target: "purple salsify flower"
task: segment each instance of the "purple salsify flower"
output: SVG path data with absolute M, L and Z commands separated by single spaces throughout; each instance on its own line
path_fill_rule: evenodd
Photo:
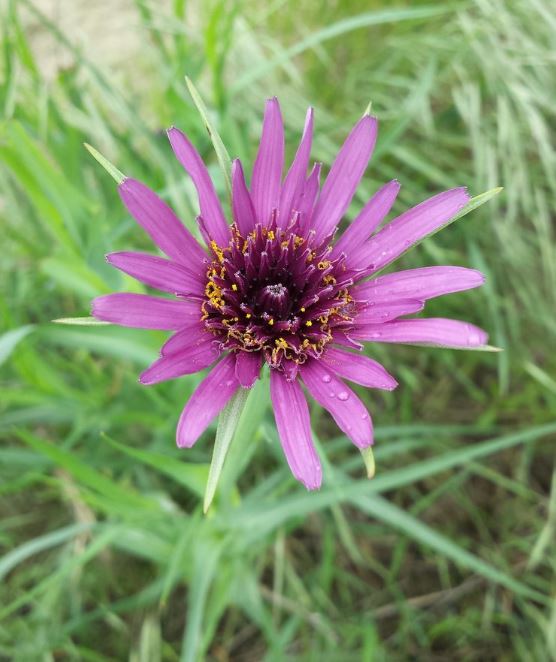
M 174 295 L 175 299 L 120 293 L 95 298 L 92 313 L 98 319 L 125 326 L 176 331 L 161 348 L 160 357 L 139 377 L 142 384 L 152 384 L 212 367 L 185 406 L 177 428 L 177 446 L 190 448 L 239 389 L 253 387 L 264 362 L 269 365 L 271 398 L 281 443 L 293 475 L 310 490 L 321 486 L 321 466 L 312 441 L 307 403 L 301 384 L 317 402 L 330 412 L 336 423 L 360 450 L 373 444 L 372 421 L 364 405 L 343 380 L 374 388 L 393 390 L 398 382 L 378 363 L 360 353 L 362 341 L 468 348 L 485 346 L 487 333 L 469 323 L 443 318 L 405 318 L 422 310 L 427 299 L 480 286 L 485 280 L 477 270 L 450 266 L 435 266 L 372 277 L 424 237 L 443 226 L 463 208 L 470 198 L 463 187 L 437 194 L 376 230 L 392 207 L 400 186 L 397 181 L 388 182 L 376 193 L 338 239 L 334 236 L 367 166 L 376 141 L 377 120 L 366 114 L 352 129 L 333 164 L 323 186 L 319 187 L 320 163 L 307 176 L 313 129 L 313 111 L 309 109 L 299 148 L 284 181 L 284 128 L 277 99 L 267 101 L 260 145 L 248 189 L 240 160 L 234 161 L 231 174 L 233 223 L 229 226 L 204 163 L 184 134 L 174 127 L 168 133 L 173 150 L 196 186 L 200 206 L 199 227 L 209 252 L 202 247 L 161 199 L 137 180 L 125 179 L 118 188 L 127 209 L 169 259 L 133 252 L 112 253 L 106 257 L 111 264 L 149 286 Z

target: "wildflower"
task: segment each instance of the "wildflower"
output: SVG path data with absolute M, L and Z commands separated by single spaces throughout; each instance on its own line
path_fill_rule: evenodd
M 232 225 L 228 224 L 206 168 L 191 142 L 175 127 L 168 131 L 171 147 L 197 189 L 200 211 L 198 226 L 208 249 L 203 248 L 161 199 L 138 181 L 127 178 L 119 185 L 119 193 L 126 207 L 168 259 L 136 252 L 114 252 L 106 257 L 112 265 L 149 286 L 171 294 L 175 298 L 158 298 L 147 295 L 116 293 L 94 299 L 93 316 L 123 326 L 175 331 L 161 349 L 160 358 L 139 376 L 142 384 L 153 384 L 212 367 L 184 407 L 177 429 L 177 446 L 191 447 L 239 388 L 252 388 L 264 362 L 270 367 L 270 392 L 279 436 L 291 471 L 310 490 L 321 485 L 321 466 L 311 438 L 308 408 L 302 384 L 313 398 L 330 413 L 339 427 L 361 451 L 373 444 L 372 421 L 364 405 L 343 380 L 390 391 L 398 382 L 376 361 L 360 353 L 362 342 L 402 343 L 463 348 L 481 347 L 488 340 L 484 331 L 466 322 L 440 318 L 406 318 L 421 311 L 428 299 L 482 285 L 484 276 L 472 269 L 448 266 L 427 267 L 373 277 L 420 239 L 442 227 L 464 207 L 469 199 L 465 188 L 455 188 L 428 199 L 377 230 L 393 205 L 400 186 L 395 179 L 379 189 L 338 239 L 335 234 L 371 157 L 377 134 L 377 120 L 366 113 L 351 131 L 320 188 L 321 164 L 315 164 L 307 177 L 313 130 L 313 111 L 309 109 L 299 148 L 283 181 L 284 131 L 278 100 L 267 100 L 261 140 L 248 189 L 239 159 L 232 166 Z

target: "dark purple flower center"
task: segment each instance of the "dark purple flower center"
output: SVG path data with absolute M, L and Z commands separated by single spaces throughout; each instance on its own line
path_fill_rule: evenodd
M 254 352 L 261 351 L 265 359 L 270 365 L 287 371 L 306 361 L 308 357 L 319 357 L 336 332 L 345 330 L 352 325 L 355 309 L 349 290 L 354 281 L 346 275 L 343 256 L 330 260 L 330 247 L 312 245 L 312 233 L 305 237 L 297 233 L 295 224 L 284 230 L 273 225 L 269 228 L 259 225 L 246 237 L 241 236 L 236 226 L 232 226 L 232 240 L 226 248 L 219 247 L 213 242 L 211 247 L 214 258 L 207 271 L 206 298 L 202 305 L 203 319 L 207 328 L 220 340 L 223 349 Z

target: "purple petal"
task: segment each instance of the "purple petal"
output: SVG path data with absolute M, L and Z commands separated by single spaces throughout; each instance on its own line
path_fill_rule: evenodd
M 416 300 L 400 300 L 398 301 L 383 301 L 376 303 L 372 301 L 364 308 L 358 312 L 354 322 L 358 325 L 377 324 L 385 323 L 404 315 L 413 314 L 421 311 L 424 307 L 424 302 Z
M 469 323 L 456 320 L 440 318 L 422 318 L 395 321 L 384 324 L 371 324 L 352 331 L 351 335 L 357 339 L 377 342 L 425 345 L 466 349 L 484 346 L 488 339 L 488 335 L 481 329 Z
M 221 353 L 215 344 L 214 336 L 205 338 L 200 342 L 192 343 L 185 349 L 179 352 L 168 355 L 164 355 L 156 361 L 146 370 L 140 376 L 139 381 L 143 384 L 148 385 L 179 377 L 197 372 L 206 368 L 214 362 Z
M 236 356 L 235 376 L 243 388 L 251 388 L 255 382 L 259 377 L 262 357 L 260 352 L 251 352 L 239 351 Z
M 202 322 L 198 319 L 193 319 L 188 324 L 183 326 L 166 341 L 162 346 L 160 352 L 161 356 L 169 356 L 177 353 L 181 353 L 193 344 L 202 343 L 208 338 L 214 341 L 215 337 L 207 330 Z
M 193 295 L 200 295 L 204 294 L 203 271 L 200 266 L 196 273 L 175 262 L 159 257 L 137 252 L 117 252 L 106 255 L 107 262 L 143 283 L 151 287 L 174 294 Z
M 407 270 L 384 275 L 353 288 L 351 293 L 355 300 L 365 301 L 370 299 L 395 298 L 411 298 L 426 300 L 443 295 L 474 288 L 483 284 L 485 280 L 484 276 L 478 271 L 462 267 L 444 266 L 434 266 Z
M 254 228 L 256 221 L 255 211 L 250 194 L 245 183 L 244 174 L 240 160 L 236 158 L 232 165 L 232 199 L 233 217 L 242 236 L 246 237 Z
M 178 128 L 173 127 L 168 130 L 168 136 L 175 155 L 178 160 L 192 179 L 197 190 L 199 200 L 200 212 L 205 222 L 211 238 L 220 246 L 226 246 L 230 239 L 230 231 L 219 200 L 207 169 L 198 152 L 184 134 Z
M 206 258 L 206 254 L 200 245 L 190 232 L 186 229 L 170 207 L 157 196 L 154 192 L 138 181 L 128 178 L 123 181 L 118 188 L 119 194 L 128 211 L 149 235 L 154 243 L 169 257 L 177 262 L 196 270 Z
M 315 163 L 311 172 L 306 182 L 299 199 L 294 200 L 294 204 L 293 209 L 299 211 L 301 218 L 301 223 L 306 233 L 311 227 L 311 218 L 319 190 L 320 182 L 320 176 L 322 165 L 321 163 Z
M 308 408 L 302 389 L 297 381 L 288 381 L 284 375 L 276 370 L 270 370 L 270 386 L 271 396 L 279 437 L 289 466 L 295 478 L 303 483 L 306 488 L 310 490 L 319 489 L 322 479 L 322 469 L 312 441 Z
M 188 401 L 180 417 L 177 429 L 177 444 L 180 448 L 193 446 L 201 435 L 225 406 L 240 386 L 234 374 L 235 366 L 235 356 L 229 354 L 216 365 L 199 385 Z
M 199 321 L 201 316 L 199 302 L 165 299 L 139 294 L 115 293 L 95 298 L 92 303 L 92 314 L 95 318 L 123 326 L 148 329 L 165 330 L 177 330 L 195 320 Z
M 398 384 L 396 380 L 389 374 L 381 364 L 366 356 L 361 354 L 355 354 L 334 348 L 328 348 L 323 355 L 322 360 L 336 375 L 367 387 L 388 390 L 392 390 L 396 388 Z
M 331 414 L 339 428 L 351 439 L 354 444 L 360 448 L 365 448 L 373 444 L 373 436 L 371 420 L 365 407 L 355 393 L 333 374 L 329 368 L 317 360 L 312 360 L 300 366 L 300 371 L 303 381 L 312 397 Z
M 322 189 L 313 217 L 312 227 L 316 232 L 316 243 L 332 234 L 337 225 L 348 208 L 369 161 L 375 144 L 377 131 L 377 119 L 366 114 L 355 126 L 347 138 L 339 152 L 332 166 Z
M 366 241 L 390 211 L 400 188 L 400 184 L 397 180 L 393 180 L 385 185 L 375 193 L 358 215 L 348 227 L 336 243 L 332 253 L 333 258 L 344 252 L 349 258 L 350 252 L 359 247 L 361 243 Z
M 362 351 L 364 345 L 352 339 L 349 334 L 344 331 L 336 329 L 337 330 L 333 330 L 333 342 L 338 345 L 347 347 L 358 351 Z
M 284 161 L 284 128 L 278 100 L 274 97 L 266 102 L 261 139 L 253 170 L 251 185 L 251 194 L 257 217 L 257 221 L 265 226 L 270 223 L 272 210 L 278 207 L 280 194 L 282 172 Z
M 286 176 L 281 190 L 279 206 L 280 213 L 278 219 L 278 227 L 287 227 L 292 215 L 294 200 L 300 199 L 303 190 L 305 186 L 306 177 L 309 161 L 312 142 L 313 128 L 313 109 L 309 108 L 307 112 L 303 134 L 297 151 L 291 166 Z
M 375 271 L 381 269 L 406 251 L 414 244 L 442 227 L 460 210 L 467 204 L 469 197 L 464 188 L 456 188 L 437 195 L 423 202 L 394 219 L 365 244 L 366 254 L 366 266 Z

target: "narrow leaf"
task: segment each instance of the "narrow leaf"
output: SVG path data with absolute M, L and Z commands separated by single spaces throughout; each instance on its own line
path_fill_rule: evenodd
M 0 336 L 0 365 L 8 359 L 20 341 L 24 338 L 34 329 L 34 325 L 26 325 L 18 328 L 9 330 Z
M 532 588 L 482 560 L 437 531 L 385 499 L 374 494 L 372 497 L 363 497 L 353 501 L 357 508 L 429 547 L 458 564 L 484 577 L 488 580 L 502 585 L 519 595 L 537 600 L 545 604 L 548 598 Z

